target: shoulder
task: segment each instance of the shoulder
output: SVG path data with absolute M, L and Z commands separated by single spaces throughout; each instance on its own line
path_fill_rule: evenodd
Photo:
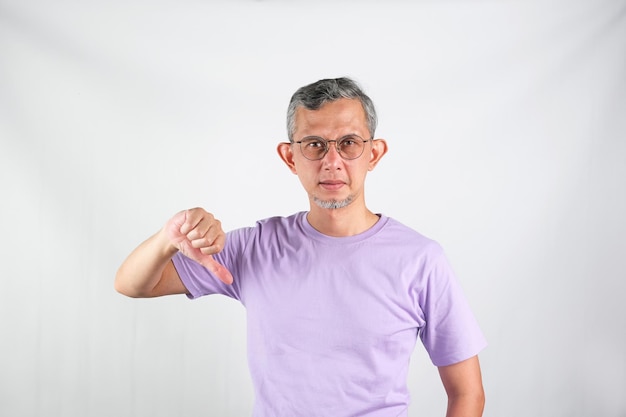
M 247 242 L 259 240 L 269 241 L 282 240 L 288 237 L 292 238 L 299 235 L 302 229 L 302 218 L 305 212 L 299 212 L 288 216 L 275 216 L 257 220 L 253 226 L 239 228 L 232 230 L 227 233 L 227 240 L 238 242 Z
M 263 219 L 257 221 L 255 227 L 260 228 L 282 229 L 283 228 L 292 228 L 296 227 L 301 224 L 301 220 L 306 213 L 304 212 L 298 212 L 288 216 L 274 216 Z
M 377 237 L 382 240 L 387 244 L 393 247 L 401 247 L 403 252 L 406 250 L 411 251 L 416 251 L 422 253 L 428 252 L 435 257 L 443 253 L 443 249 L 439 242 L 423 234 L 401 222 L 393 218 L 381 214 L 381 220 L 384 221 L 384 225 L 381 229 Z

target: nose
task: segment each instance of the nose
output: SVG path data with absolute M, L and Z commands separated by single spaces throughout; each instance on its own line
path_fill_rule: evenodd
M 333 169 L 331 168 L 339 169 L 343 159 L 339 153 L 337 147 L 337 141 L 333 140 L 327 142 L 327 151 L 322 160 L 325 168 L 328 169 Z

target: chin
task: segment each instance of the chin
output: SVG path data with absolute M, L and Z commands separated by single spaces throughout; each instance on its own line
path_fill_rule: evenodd
M 313 196 L 313 200 L 316 205 L 324 209 L 340 209 L 345 207 L 349 205 L 354 200 L 353 196 L 348 196 L 347 198 L 339 200 L 336 199 L 324 200 Z

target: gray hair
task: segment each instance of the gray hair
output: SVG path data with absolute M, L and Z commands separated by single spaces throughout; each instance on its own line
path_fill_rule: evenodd
M 295 132 L 295 118 L 296 110 L 300 107 L 310 110 L 317 110 L 323 105 L 343 98 L 359 100 L 364 110 L 368 126 L 370 137 L 374 137 L 377 124 L 377 117 L 374 105 L 371 99 L 366 95 L 358 84 L 350 78 L 343 77 L 334 79 L 323 79 L 300 88 L 292 95 L 287 112 L 287 131 L 290 142 L 293 142 L 293 135 Z

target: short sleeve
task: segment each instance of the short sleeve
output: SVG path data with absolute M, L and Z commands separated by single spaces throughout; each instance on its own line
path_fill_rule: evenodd
M 188 291 L 188 297 L 192 299 L 211 294 L 221 294 L 235 299 L 240 300 L 240 283 L 238 277 L 238 263 L 241 256 L 242 239 L 245 237 L 246 229 L 232 231 L 227 233 L 226 244 L 223 250 L 219 253 L 213 256 L 216 261 L 224 266 L 230 271 L 233 276 L 234 281 L 231 285 L 225 284 L 214 275 L 206 268 L 200 264 L 179 252 L 172 259 L 175 268 Z
M 478 353 L 487 346 L 486 340 L 469 305 L 460 285 L 455 276 L 450 265 L 442 251 L 433 257 L 425 272 L 426 276 L 425 285 L 419 295 L 419 304 L 423 311 L 425 319 L 425 324 L 420 330 L 420 337 L 434 365 L 443 366 L 454 364 L 470 358 Z

